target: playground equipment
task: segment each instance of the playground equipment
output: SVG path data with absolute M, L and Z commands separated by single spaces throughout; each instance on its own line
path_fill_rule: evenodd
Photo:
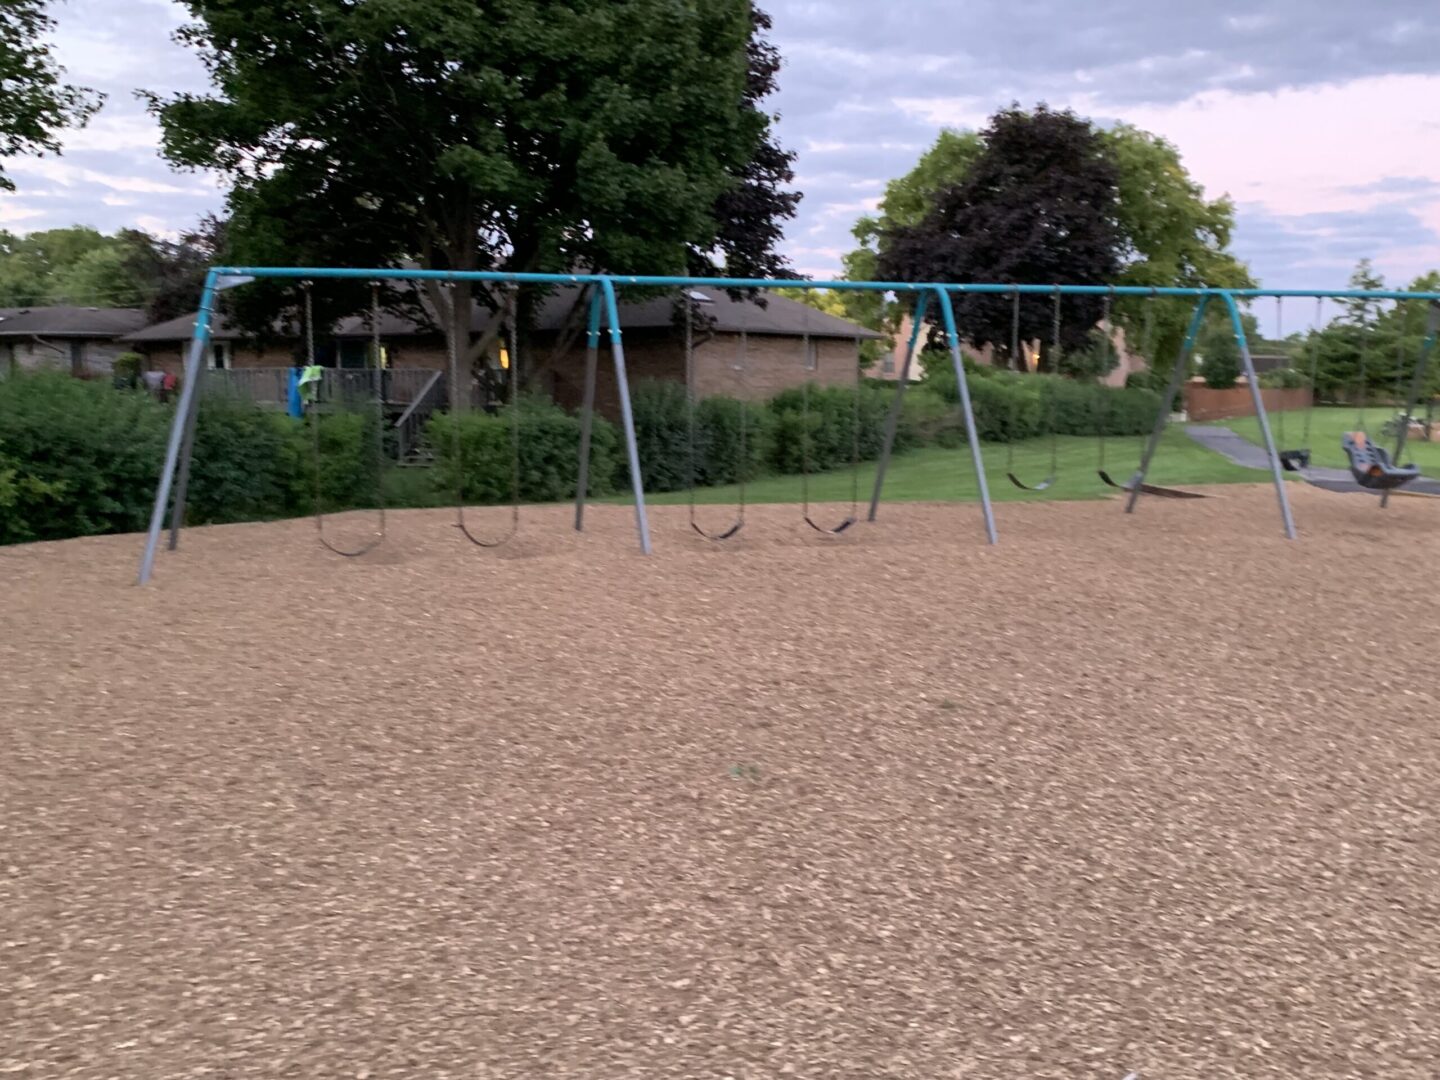
M 492 549 L 504 546 L 518 534 L 520 525 L 521 483 L 521 406 L 519 398 L 519 374 L 518 333 L 516 328 L 517 286 L 510 290 L 499 316 L 501 320 L 500 341 L 507 342 L 506 361 L 510 421 L 511 489 L 510 517 L 507 530 L 493 539 L 480 537 L 468 526 L 464 493 L 464 442 L 459 422 L 451 422 L 453 454 L 456 468 L 456 527 L 467 540 L 477 547 Z M 448 335 L 447 357 L 453 403 L 464 401 L 468 396 L 469 380 L 462 381 L 458 350 L 452 336 Z
M 1037 492 L 1048 490 L 1058 479 L 1058 433 L 1055 421 L 1055 407 L 1053 395 L 1046 394 L 1046 426 L 1049 430 L 1050 452 L 1050 463 L 1048 475 L 1037 484 L 1027 485 L 1015 473 L 1015 441 L 1012 437 L 1007 443 L 1007 477 L 1014 486 L 1022 490 Z M 1063 294 L 1057 285 L 1053 299 L 1052 328 L 1052 361 L 1057 372 L 1062 351 L 1061 338 L 1062 323 L 1061 314 L 1061 299 Z M 1011 337 L 1012 356 L 1020 356 L 1019 326 L 1020 320 L 1020 293 L 1017 289 L 1013 295 Z
M 736 470 L 738 485 L 736 513 L 730 525 L 720 532 L 709 532 L 699 524 L 696 500 L 696 399 L 693 329 L 694 302 L 710 302 L 702 293 L 686 291 L 681 298 L 685 308 L 685 371 L 688 437 L 687 486 L 689 523 L 693 531 L 707 540 L 722 542 L 737 536 L 745 526 L 746 500 L 746 486 L 749 469 L 747 449 L 748 427 L 748 405 L 742 392 L 740 398 L 740 418 Z M 734 367 L 738 380 L 744 381 L 748 359 L 748 336 L 742 328 L 738 341 L 737 359 Z
M 1355 430 L 1342 434 L 1341 449 L 1346 456 L 1352 479 L 1360 488 L 1381 492 L 1381 508 L 1387 507 L 1390 495 L 1421 477 L 1419 466 L 1397 464 L 1403 455 L 1410 430 L 1410 422 L 1424 387 L 1429 360 L 1440 331 L 1440 302 L 1426 294 L 1373 294 L 1357 293 L 1357 297 L 1394 298 L 1399 303 L 1416 299 L 1426 300 L 1429 305 L 1426 330 L 1402 409 L 1394 425 L 1396 443 L 1393 455 L 1369 437 L 1367 418 L 1369 343 L 1363 338 L 1358 352 L 1356 397 L 1357 413 Z M 1299 449 L 1280 451 L 1281 466 L 1325 490 L 1336 490 L 1332 479 L 1313 469 L 1309 435 L 1316 397 L 1314 393 L 1306 412 L 1304 446 Z M 1318 343 L 1312 333 L 1310 381 L 1313 389 L 1318 368 Z M 1397 346 L 1396 388 L 1400 387 L 1403 346 Z M 1317 298 L 1315 329 L 1322 324 L 1321 299 Z M 1277 319 L 1281 313 L 1277 297 Z
M 1417 478 L 1420 474 L 1419 466 L 1413 464 L 1402 466 L 1395 465 L 1386 450 L 1369 440 L 1368 435 L 1361 430 L 1342 435 L 1342 448 L 1348 457 L 1352 474 L 1361 487 L 1374 490 L 1391 490 L 1402 486 Z
M 853 410 L 851 420 L 852 451 L 850 468 L 851 482 L 851 495 L 849 513 L 835 526 L 827 526 L 816 523 L 811 512 L 809 486 L 811 469 L 810 378 L 802 384 L 801 439 L 802 464 L 801 479 L 803 520 L 813 530 L 830 535 L 842 535 L 858 521 L 860 455 L 862 342 L 857 335 L 855 343 Z M 803 354 L 808 364 L 811 354 L 812 340 L 807 329 L 803 339 Z
M 363 556 L 384 542 L 386 534 L 386 516 L 384 490 L 384 404 L 380 324 L 379 282 L 372 282 L 369 319 L 372 339 L 370 360 L 374 374 L 373 389 L 376 486 L 378 521 L 372 538 L 357 548 L 343 548 L 327 537 L 325 530 L 325 514 L 322 502 L 322 469 L 323 461 L 320 411 L 318 401 L 306 410 L 313 435 L 314 517 L 319 543 L 333 553 L 350 559 Z M 313 369 L 317 363 L 312 283 L 307 281 L 300 284 L 303 295 L 307 364 Z
M 394 269 L 239 268 L 214 267 L 206 277 L 180 395 L 157 488 L 138 577 L 141 584 L 150 581 L 168 512 L 171 550 L 176 549 L 184 516 L 198 396 L 217 292 L 262 278 L 299 281 L 327 278 L 373 281 L 445 282 L 468 281 L 502 285 L 579 286 L 590 288 L 585 387 L 582 409 L 575 521 L 576 530 L 584 530 L 601 318 L 605 316 L 615 372 L 639 546 L 648 556 L 652 547 L 627 379 L 616 291 L 623 287 L 759 289 L 793 287 L 795 282 L 765 279 L 522 273 Z M 1209 303 L 1223 303 L 1236 339 L 1269 464 L 1284 533 L 1292 540 L 1296 535 L 1279 453 L 1268 420 L 1240 314 L 1240 304 L 1262 297 L 1289 296 L 1432 302 L 1431 325 L 1424 352 L 1428 355 L 1440 324 L 1440 293 L 1343 290 L 1332 291 L 1147 287 L 1138 286 L 897 283 L 835 281 L 806 283 L 809 288 L 888 293 L 915 298 L 915 324 L 886 424 L 868 520 L 876 518 L 904 394 L 929 305 L 937 305 L 939 326 L 953 365 L 986 536 L 992 545 L 999 539 L 960 348 L 961 339 L 952 297 L 957 294 L 1098 295 L 1183 298 L 1195 301 L 1195 310 L 1135 475 L 1126 485 L 1125 512 L 1134 513 L 1141 494 L 1159 494 L 1145 480 L 1169 419 L 1169 407 L 1182 378 Z M 1424 357 L 1417 366 L 1410 401 L 1416 400 L 1424 367 Z M 1401 457 L 1407 424 L 1393 459 Z
M 1103 422 L 1097 424 L 1098 440 L 1098 452 L 1097 473 L 1102 482 L 1109 487 L 1129 493 L 1133 490 L 1158 497 L 1181 500 L 1207 498 L 1201 493 L 1147 483 L 1138 470 L 1124 482 L 1114 480 L 1106 468 L 1106 438 Z M 1153 289 L 1145 301 L 1145 327 L 1142 339 L 1141 354 L 1153 365 L 1155 355 L 1154 342 L 1155 323 L 1154 316 L 1155 294 Z M 1102 347 L 1107 355 L 1112 347 L 1113 327 L 1111 321 L 1116 290 L 1111 289 L 1104 301 L 1102 312 Z M 1161 405 L 1161 409 L 1168 412 L 1174 393 L 1173 389 Z M 1176 366 L 1184 368 L 1184 358 Z

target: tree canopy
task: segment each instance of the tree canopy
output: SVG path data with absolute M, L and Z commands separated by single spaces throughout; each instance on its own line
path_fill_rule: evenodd
M 109 236 L 87 225 L 37 231 L 21 237 L 0 230 L 0 306 L 72 305 L 106 307 L 143 307 L 150 318 L 159 322 L 196 309 L 206 270 L 220 260 L 225 224 L 212 216 L 175 241 L 158 238 L 140 230 L 123 229 Z
M 0 126 L 0 190 L 14 190 L 14 184 L 3 169 L 4 160 L 23 154 L 60 153 L 59 132 L 66 127 L 83 125 L 101 105 L 104 96 L 90 89 L 64 83 L 64 70 L 55 63 L 50 45 L 44 38 L 53 27 L 53 20 L 46 14 L 47 0 L 6 0 L 0 7 Z
M 1117 219 L 1119 175 L 1095 129 L 1072 113 L 1053 111 L 1043 106 L 1030 113 L 1014 107 L 996 114 L 979 137 L 983 145 L 960 181 L 936 191 L 923 218 L 915 225 L 894 225 L 882 234 L 878 266 L 881 278 L 910 281 L 1053 283 L 1064 284 L 1108 281 L 1119 272 L 1125 240 Z M 967 295 L 957 299 L 957 315 L 973 343 L 1008 348 L 1015 314 L 1011 297 L 1002 295 Z M 1084 346 L 1101 314 L 1101 297 L 1066 296 L 1060 303 L 1060 343 L 1066 351 Z M 1020 336 L 1026 340 L 1040 339 L 1048 348 L 1053 335 L 1054 306 L 1048 297 L 1020 304 Z M 1051 370 L 1060 357 L 1050 357 Z
M 1229 250 L 1235 208 L 1228 198 L 1210 199 L 1186 171 L 1177 149 L 1165 140 L 1127 124 L 1103 130 L 1086 124 L 1102 159 L 1113 168 L 1113 196 L 1092 209 L 1097 218 L 1111 220 L 1120 232 L 1114 272 L 1093 280 L 1120 285 L 1247 287 L 1253 283 L 1244 265 Z M 913 238 L 944 201 L 953 213 L 957 190 L 967 184 L 989 150 L 989 129 L 978 133 L 945 130 L 910 172 L 889 183 L 876 215 L 861 218 L 853 231 L 859 246 L 843 259 L 847 278 L 879 278 L 881 259 L 893 236 Z M 992 161 L 989 188 L 972 183 L 966 197 L 984 202 L 1010 230 L 1029 222 L 1044 235 L 1054 235 L 1040 217 L 1050 209 L 1025 202 L 1041 187 L 1073 213 L 1080 211 L 1067 200 L 1068 178 L 1061 176 L 1053 187 L 1041 176 L 1035 160 Z M 1020 262 L 1013 251 L 992 244 L 990 265 L 983 264 L 979 246 L 970 246 L 966 266 L 949 267 L 948 279 L 963 269 L 977 280 L 1077 281 L 1083 277 L 1076 264 L 1051 269 L 1044 263 Z M 1167 359 L 1178 347 L 1189 315 L 1185 304 L 1158 300 L 1152 313 L 1151 351 Z M 1026 125 L 1067 138 L 1079 138 L 1083 133 L 1055 118 L 1065 116 L 1042 107 L 1030 113 L 1013 107 L 997 115 L 1007 130 Z M 977 326 L 973 313 L 966 311 L 966 336 L 1009 344 L 1009 313 L 996 301 Z M 1111 314 L 1134 347 L 1143 344 L 1147 301 L 1120 300 Z M 1050 336 L 1042 303 L 1022 305 L 1022 332 L 1043 341 Z M 1080 324 L 1068 336 L 1067 348 L 1078 348 L 1088 314 L 1066 305 L 1064 322 Z M 937 218 L 936 227 L 943 234 L 945 222 Z
M 1323 400 L 1338 401 L 1403 402 L 1407 396 L 1430 318 L 1427 304 L 1419 302 L 1384 303 L 1359 299 L 1344 302 L 1339 314 L 1307 330 L 1292 358 L 1295 369 L 1308 376 L 1313 368 L 1316 394 Z M 1384 277 L 1376 272 L 1368 260 L 1360 261 L 1348 282 L 1353 289 L 1382 290 L 1387 288 Z M 1430 355 L 1427 380 L 1420 390 L 1424 398 L 1440 393 L 1440 356 Z M 1402 291 L 1419 292 L 1440 291 L 1440 271 L 1433 271 L 1415 279 Z
M 163 126 L 165 155 L 180 165 L 219 169 L 233 181 L 231 244 L 236 261 L 385 266 L 409 260 L 427 268 L 459 270 L 778 273 L 785 264 L 774 248 L 783 219 L 793 214 L 797 196 L 784 190 L 791 178 L 791 156 L 777 145 L 760 102 L 773 89 L 779 58 L 763 37 L 770 21 L 746 0 L 573 0 L 370 0 L 184 0 L 194 20 L 179 36 L 200 52 L 212 75 L 213 94 L 149 99 Z M 428 290 L 452 340 L 468 342 L 472 289 Z M 323 315 L 356 306 L 357 296 L 316 288 Z M 495 309 L 501 299 L 482 289 L 477 298 Z

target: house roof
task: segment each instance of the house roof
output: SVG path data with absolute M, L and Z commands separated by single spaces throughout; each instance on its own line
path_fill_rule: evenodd
M 115 338 L 130 334 L 145 325 L 144 311 L 137 308 L 107 308 L 67 306 L 0 308 L 0 337 Z
M 691 290 L 717 332 L 811 337 L 877 340 L 882 334 L 777 294 L 765 294 L 765 307 L 748 300 L 732 300 L 723 290 L 704 288 Z M 661 329 L 673 326 L 673 298 L 664 296 L 636 303 L 622 303 L 619 309 L 622 329 Z M 197 312 L 128 333 L 123 340 L 139 343 L 185 342 L 193 335 Z M 557 332 L 563 327 L 577 299 L 578 289 L 567 286 L 547 296 L 540 306 L 537 320 L 540 331 Z M 408 318 L 382 312 L 381 333 L 384 338 L 430 336 L 435 332 Z M 372 333 L 366 316 L 353 316 L 340 320 L 330 337 L 367 338 Z M 235 340 L 246 336 L 220 315 L 212 321 L 211 336 L 216 340 Z M 488 312 L 477 311 L 471 329 L 482 331 L 492 318 Z

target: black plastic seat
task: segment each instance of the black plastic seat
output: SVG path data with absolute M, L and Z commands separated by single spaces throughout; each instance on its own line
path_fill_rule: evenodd
M 1418 477 L 1420 472 L 1419 466 L 1413 464 L 1402 466 L 1395 465 L 1386 450 L 1370 441 L 1363 431 L 1344 434 L 1341 445 L 1348 457 L 1352 474 L 1357 484 L 1364 488 L 1374 490 L 1390 490 L 1401 487 Z
M 1279 456 L 1282 467 L 1287 471 L 1294 472 L 1300 472 L 1309 467 L 1311 460 L 1311 451 L 1307 449 L 1297 449 L 1295 450 L 1280 450 Z

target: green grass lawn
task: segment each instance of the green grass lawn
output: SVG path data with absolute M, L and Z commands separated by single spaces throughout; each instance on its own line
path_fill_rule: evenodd
M 979 498 L 968 447 L 953 449 L 926 448 L 893 457 L 887 476 L 884 497 L 886 501 L 965 501 Z M 988 443 L 982 447 L 993 500 L 1088 499 L 1116 493 L 1097 478 L 1097 440 L 1063 436 L 1059 441 L 1059 481 L 1044 493 L 1029 493 L 1016 488 L 1006 479 L 1007 447 Z M 1172 486 L 1245 482 L 1254 483 L 1262 474 L 1235 466 L 1191 441 L 1178 426 L 1168 429 L 1149 476 L 1150 482 Z M 769 476 L 747 484 L 746 500 L 753 503 L 791 503 L 801 501 L 800 476 Z M 1051 457 L 1048 437 L 1015 444 L 1015 472 L 1026 483 L 1038 483 L 1048 472 Z M 1107 471 L 1119 482 L 1135 471 L 1144 440 L 1140 438 L 1107 439 L 1106 451 Z M 810 477 L 810 501 L 848 503 L 851 496 L 851 473 L 847 469 Z M 736 486 L 698 489 L 694 497 L 699 504 L 729 504 L 739 500 Z M 867 462 L 860 468 L 860 500 L 867 503 L 875 477 L 875 463 Z M 688 494 L 681 492 L 651 496 L 649 501 L 661 505 L 687 502 Z
M 1357 413 L 1355 409 L 1343 407 L 1318 407 L 1313 411 L 1308 442 L 1314 465 L 1348 468 L 1348 461 L 1341 447 L 1341 439 L 1344 433 L 1357 429 Z M 1295 410 L 1282 413 L 1270 413 L 1270 422 L 1278 447 L 1282 449 L 1305 448 L 1305 410 Z M 1419 464 L 1426 475 L 1440 474 L 1440 444 L 1421 441 L 1412 436 L 1407 442 L 1405 458 Z M 1365 420 L 1369 435 L 1393 452 L 1394 440 L 1380 435 L 1382 425 L 1397 411 L 1389 407 L 1378 407 L 1366 410 Z M 1252 417 L 1222 422 L 1225 426 L 1258 444 L 1262 442 L 1257 421 Z

